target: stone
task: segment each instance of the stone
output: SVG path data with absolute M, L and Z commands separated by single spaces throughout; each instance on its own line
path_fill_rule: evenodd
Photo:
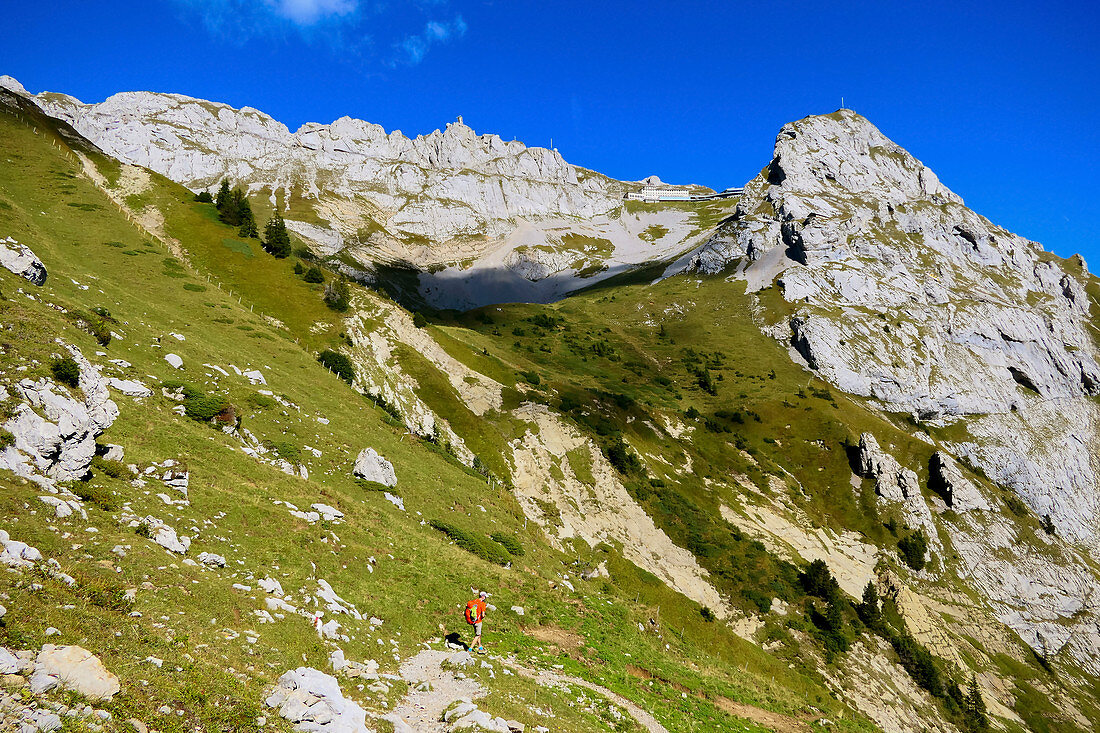
M 102 456 L 104 460 L 122 462 L 124 459 L 124 450 L 123 446 L 108 443 L 102 446 Z
M 14 445 L 0 453 L 0 466 L 26 478 L 30 478 L 50 489 L 54 482 L 79 480 L 86 476 L 96 448 L 95 439 L 111 426 L 118 415 L 118 406 L 111 400 L 107 385 L 98 368 L 90 363 L 76 347 L 63 344 L 79 367 L 79 386 L 84 400 L 78 400 L 66 389 L 45 378 L 37 380 L 24 379 L 16 384 L 16 393 L 24 402 L 15 407 L 13 414 L 2 426 L 14 436 Z
M 152 390 L 138 380 L 124 380 L 112 377 L 108 379 L 108 383 L 111 388 L 125 395 L 132 397 L 147 397 L 152 394 Z
M 47 277 L 47 270 L 42 262 L 29 247 L 19 243 L 9 236 L 4 239 L 0 239 L 0 265 L 37 286 L 43 285 Z
M 356 460 L 353 472 L 356 477 L 375 482 L 391 488 L 396 486 L 397 480 L 394 469 L 391 463 L 380 455 L 372 448 L 367 448 L 360 452 Z
M 21 671 L 22 665 L 19 659 L 6 648 L 0 647 L 0 674 L 16 674 Z
M 204 565 L 219 567 L 226 567 L 226 561 L 225 557 L 217 554 L 206 552 L 201 552 L 197 557 L 198 562 Z
M 36 671 L 30 676 L 29 685 L 31 693 L 37 695 L 44 694 L 58 687 L 60 683 L 60 679 L 56 676 L 41 672 Z
M 133 729 L 134 733 L 149 733 L 148 727 L 141 721 L 135 718 L 130 718 L 127 722 L 132 729 Z
M 284 596 L 284 591 L 279 581 L 270 577 L 265 577 L 257 582 L 258 587 L 267 593 L 279 596 Z
M 91 700 L 109 700 L 121 689 L 118 678 L 107 670 L 99 658 L 85 649 L 76 645 L 60 646 L 45 644 L 36 658 L 34 676 L 47 675 L 54 677 L 66 688 L 76 692 Z
M 243 371 L 241 375 L 248 379 L 251 384 L 261 384 L 266 385 L 267 383 L 262 372 L 258 370 L 252 370 L 248 371 Z
M 164 360 L 175 369 L 181 369 L 183 365 L 183 361 L 181 357 L 173 353 L 169 353 L 164 355 Z
M 342 650 L 337 649 L 329 654 L 329 663 L 333 670 L 333 671 L 337 672 L 342 670 L 349 665 Z
M 141 524 L 148 528 L 150 539 L 167 550 L 177 554 L 185 554 L 190 546 L 190 539 L 184 536 L 178 536 L 175 529 L 153 516 L 147 516 L 140 520 Z
M 313 503 L 311 508 L 320 514 L 321 518 L 326 521 L 338 521 L 344 517 L 344 513 L 337 509 L 328 505 L 320 503 Z
M 357 703 L 344 697 L 336 678 L 313 668 L 300 667 L 283 674 L 266 700 L 267 706 L 278 709 L 280 715 L 294 725 L 297 730 L 318 733 L 366 733 L 365 712 Z

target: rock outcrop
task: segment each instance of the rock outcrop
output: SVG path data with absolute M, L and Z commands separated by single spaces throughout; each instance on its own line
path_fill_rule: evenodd
M 936 451 L 930 461 L 929 485 L 932 489 L 944 496 L 946 503 L 951 509 L 961 512 L 977 510 L 989 511 L 992 507 L 975 484 L 964 476 L 961 469 L 951 456 L 941 451 Z
M 344 697 L 336 678 L 313 668 L 300 667 L 283 674 L 266 702 L 269 707 L 278 708 L 280 715 L 294 725 L 296 730 L 314 733 L 366 733 L 365 712 L 357 703 Z
M 13 415 L 2 426 L 14 436 L 14 443 L 0 453 L 0 466 L 52 488 L 54 483 L 76 480 L 85 476 L 96 450 L 95 440 L 113 423 L 118 414 L 118 407 L 111 399 L 107 383 L 96 366 L 92 366 L 76 347 L 66 346 L 79 368 L 79 384 L 83 399 L 48 379 L 23 379 L 14 386 L 22 402 L 15 407 Z
M 110 700 L 121 688 L 118 678 L 108 670 L 97 656 L 80 646 L 57 646 L 47 644 L 42 647 L 36 659 L 33 677 L 48 677 L 56 680 L 59 685 L 93 700 Z
M 0 265 L 17 275 L 22 277 L 35 285 L 40 286 L 45 283 L 47 276 L 47 270 L 42 262 L 29 247 L 18 243 L 15 239 L 9 236 L 0 241 Z
M 931 546 L 936 549 L 940 549 L 937 530 L 930 510 L 921 492 L 918 477 L 913 470 L 902 467 L 896 459 L 882 450 L 873 434 L 864 432 L 859 439 L 859 463 L 861 475 L 874 480 L 876 493 L 886 503 L 901 504 L 904 518 L 909 527 L 923 528 Z
M 381 484 L 391 488 L 396 486 L 397 481 L 394 469 L 391 463 L 380 455 L 372 448 L 365 448 L 357 457 L 353 472 L 356 477 Z

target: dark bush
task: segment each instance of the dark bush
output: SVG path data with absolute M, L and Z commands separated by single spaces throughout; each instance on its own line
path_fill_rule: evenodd
M 312 283 L 317 283 L 317 284 L 325 282 L 324 274 L 320 268 L 316 266 L 311 266 L 306 271 L 303 278 L 305 282 Z
M 339 312 L 344 312 L 348 310 L 350 306 L 350 288 L 346 280 L 341 278 L 330 283 L 326 286 L 323 297 L 323 300 L 328 307 Z
M 70 357 L 59 357 L 52 360 L 50 366 L 51 372 L 56 380 L 62 384 L 75 388 L 79 386 L 80 368 L 76 361 Z
M 925 565 L 925 560 L 928 544 L 927 538 L 922 529 L 921 528 L 898 541 L 898 549 L 902 559 L 908 566 L 915 570 L 922 570 Z
M 526 553 L 518 539 L 513 536 L 501 532 L 497 532 L 490 535 L 491 539 L 504 547 L 504 548 L 511 556 L 522 556 Z
M 711 623 L 715 621 L 716 617 L 713 611 L 707 606 L 703 606 L 700 611 L 703 619 L 707 622 Z
M 522 377 L 530 384 L 537 387 L 541 382 L 541 378 L 537 371 L 530 370 L 520 372 Z
M 631 474 L 638 473 L 642 468 L 641 462 L 637 456 L 631 452 L 621 436 L 615 436 L 605 449 L 605 454 L 608 460 L 615 469 L 623 474 Z
M 350 384 L 353 382 L 355 374 L 354 366 L 350 358 L 343 354 L 330 350 L 325 350 L 319 355 L 318 360 L 320 363 Z
M 213 203 L 214 200 L 212 195 L 207 191 L 202 191 L 194 196 L 194 200 L 198 202 L 207 203 Z
M 300 261 L 296 261 L 293 269 L 294 273 L 298 275 L 302 275 L 305 271 L 305 269 Z
M 875 587 L 873 581 L 869 581 L 866 586 L 863 593 L 862 600 L 856 607 L 857 614 L 862 622 L 871 629 L 877 629 L 881 621 L 881 610 L 879 604 L 879 598 Z
M 105 487 L 86 482 L 79 482 L 72 486 L 73 493 L 83 501 L 90 502 L 104 511 L 114 511 L 118 509 L 118 504 L 115 500 L 113 494 Z
M 413 325 L 417 328 L 423 328 L 427 326 L 428 322 L 426 318 L 423 314 L 419 312 L 415 312 L 412 319 Z
M 15 444 L 15 437 L 11 432 L 3 428 L 0 428 L 0 451 L 1 451 Z
M 428 524 L 447 536 L 463 549 L 487 561 L 504 566 L 510 562 L 509 556 L 501 546 L 495 544 L 476 534 L 442 521 L 432 520 Z

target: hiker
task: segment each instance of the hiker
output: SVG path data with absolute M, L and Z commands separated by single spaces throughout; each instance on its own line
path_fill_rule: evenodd
M 481 654 L 486 653 L 481 643 L 482 633 L 482 625 L 487 603 L 486 604 L 487 592 L 481 591 L 478 598 L 472 599 L 466 604 L 465 616 L 467 623 L 474 626 L 475 635 L 470 648 Z

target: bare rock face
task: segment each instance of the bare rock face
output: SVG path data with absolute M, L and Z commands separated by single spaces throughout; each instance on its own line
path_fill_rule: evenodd
M 0 241 L 0 265 L 17 275 L 22 277 L 35 285 L 40 286 L 46 282 L 47 272 L 45 266 L 32 250 L 9 236 Z
M 938 450 L 931 458 L 929 483 L 933 489 L 944 495 L 948 506 L 956 511 L 963 512 L 977 510 L 988 511 L 992 508 L 975 484 L 964 476 L 960 468 L 951 456 Z
M 515 218 L 559 216 L 586 217 L 607 213 L 621 205 L 622 184 L 567 164 L 555 149 L 533 148 L 492 135 L 479 135 L 460 121 L 428 134 L 409 139 L 399 131 L 387 133 L 381 126 L 344 116 L 330 124 L 307 123 L 295 132 L 259 110 L 225 105 L 173 94 L 130 92 L 117 94 L 98 104 L 86 104 L 62 94 L 38 94 L 34 101 L 48 113 L 66 121 L 109 154 L 125 162 L 147 167 L 195 190 L 215 188 L 223 177 L 254 190 L 283 188 L 317 200 L 322 192 L 333 202 L 322 207 L 325 218 L 339 218 L 349 233 L 356 233 L 356 225 L 407 238 L 441 241 L 467 236 L 497 236 L 514 228 Z M 333 232 L 319 237 L 323 245 L 340 245 L 340 234 Z M 288 222 L 288 227 L 308 237 L 308 225 Z
M 973 438 L 953 443 L 949 448 L 1022 496 L 1039 515 L 1048 514 L 1064 534 L 1100 553 L 1100 501 L 1096 496 L 1097 468 L 1087 446 L 1096 444 L 1100 411 L 1089 398 L 1100 393 L 1100 364 L 1090 332 L 1089 274 L 1081 257 L 1060 260 L 1033 243 L 1002 229 L 965 207 L 961 199 L 941 184 L 934 173 L 853 111 L 841 110 L 830 115 L 804 118 L 781 128 L 771 164 L 747 186 L 734 216 L 691 258 L 690 267 L 710 274 L 734 265 L 753 289 L 777 285 L 794 314 L 767 327 L 785 338 L 828 381 L 847 392 L 872 398 L 886 409 L 939 425 L 965 420 Z M 1054 405 L 1077 415 L 1073 420 L 1059 420 L 1046 412 Z

